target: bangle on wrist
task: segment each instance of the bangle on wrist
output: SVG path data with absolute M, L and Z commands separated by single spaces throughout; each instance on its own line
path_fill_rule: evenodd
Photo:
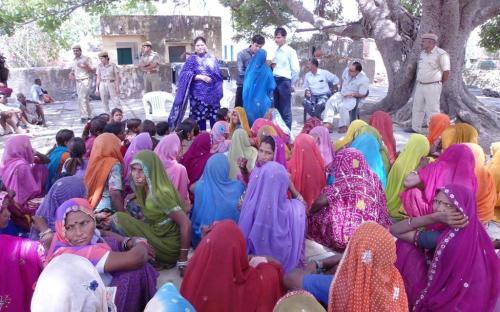
M 128 244 L 131 239 L 132 238 L 129 237 L 125 238 L 122 242 L 122 249 L 126 251 L 127 250 L 129 250 L 128 245 Z
M 39 234 L 39 238 L 41 239 L 46 235 L 52 232 L 53 231 L 49 228 L 44 231 L 40 233 Z
M 321 261 L 319 260 L 313 260 L 316 265 L 316 273 L 319 274 L 323 273 L 323 265 Z
M 412 228 L 413 228 L 412 223 L 411 225 L 412 220 L 411 216 L 408 220 L 408 226 Z

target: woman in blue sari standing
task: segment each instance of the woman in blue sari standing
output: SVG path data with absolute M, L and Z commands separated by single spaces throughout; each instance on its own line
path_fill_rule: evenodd
M 271 70 L 266 63 L 267 52 L 260 48 L 256 53 L 249 65 L 245 73 L 243 85 L 243 106 L 247 114 L 249 124 L 252 125 L 255 120 L 259 118 L 263 118 L 270 107 L 272 103 L 271 94 L 276 87 L 276 83 Z
M 190 118 L 196 120 L 201 131 L 206 130 L 206 121 L 210 120 L 210 127 L 213 127 L 216 119 L 216 114 L 220 106 L 220 101 L 223 96 L 223 78 L 219 70 L 218 62 L 215 56 L 207 52 L 206 40 L 202 37 L 198 37 L 194 39 L 195 53 L 188 58 L 181 71 L 177 85 L 177 90 L 175 99 L 168 120 L 170 129 L 174 129 L 183 119 L 187 106 L 188 98 L 190 103 Z

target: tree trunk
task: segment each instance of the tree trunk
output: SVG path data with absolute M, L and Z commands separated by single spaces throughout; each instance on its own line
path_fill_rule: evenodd
M 414 29 L 419 31 L 413 34 L 408 32 L 404 33 L 404 29 L 411 29 L 408 25 L 412 20 L 405 19 L 406 27 L 402 28 L 402 24 L 396 20 L 395 24 L 398 25 L 399 38 L 403 38 L 414 35 L 415 39 L 403 41 L 399 50 L 392 49 L 386 41 L 375 38 L 388 72 L 389 86 L 387 96 L 367 113 L 372 113 L 376 109 L 392 112 L 395 114 L 395 120 L 407 126 L 410 119 L 412 103 L 409 102 L 415 86 L 415 80 L 418 58 L 421 50 L 420 45 L 421 35 L 428 32 L 434 32 L 440 39 L 437 45 L 449 53 L 451 68 L 449 79 L 443 86 L 441 97 L 441 110 L 457 122 L 466 122 L 476 127 L 481 135 L 481 142 L 483 146 L 489 145 L 491 141 L 500 139 L 499 120 L 495 113 L 486 107 L 469 92 L 462 79 L 462 74 L 465 62 L 465 47 L 471 32 L 478 26 L 474 24 L 473 18 L 482 9 L 480 5 L 481 0 L 467 1 L 469 2 L 455 0 L 441 1 L 424 0 L 422 4 L 422 17 L 420 21 L 413 19 L 415 25 Z M 401 60 L 401 67 L 391 66 L 396 60 Z
M 464 65 L 466 43 L 473 29 L 500 13 L 500 0 L 422 0 L 422 17 L 418 18 L 411 15 L 401 6 L 399 0 L 357 0 L 363 18 L 354 26 L 362 26 L 364 35 L 374 39 L 381 54 L 387 73 L 389 85 L 386 97 L 376 105 L 366 108 L 362 113 L 371 113 L 376 110 L 382 110 L 394 113 L 395 121 L 406 124 L 410 120 L 412 103 L 410 101 L 414 89 L 417 66 L 420 50 L 421 35 L 428 32 L 433 32 L 440 38 L 438 46 L 448 52 L 450 56 L 451 69 L 449 79 L 443 86 L 441 97 L 441 110 L 457 120 L 466 122 L 475 126 L 480 133 L 483 147 L 494 139 L 500 139 L 500 128 L 498 117 L 474 97 L 467 89 L 462 78 L 462 73 Z M 320 29 L 326 25 L 325 21 L 315 17 L 312 13 L 304 14 L 305 9 L 299 7 L 298 0 L 283 0 L 284 3 L 293 8 L 292 12 L 300 12 L 300 14 L 294 14 L 299 20 L 309 22 Z M 336 34 L 350 36 L 347 29 L 328 29 Z M 355 36 L 360 34 L 359 28 Z

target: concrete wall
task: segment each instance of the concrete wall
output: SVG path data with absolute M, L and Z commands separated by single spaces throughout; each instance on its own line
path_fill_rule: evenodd
M 43 67 L 39 68 L 18 68 L 10 69 L 10 76 L 8 82 L 9 87 L 14 89 L 14 93 L 22 92 L 27 94 L 35 78 L 40 78 L 42 81 L 42 86 L 58 101 L 62 101 L 71 100 L 76 98 L 76 91 L 75 82 L 68 79 L 69 69 Z M 121 98 L 141 98 L 143 90 L 143 72 L 133 66 L 129 65 L 127 66 L 120 66 L 121 80 Z M 172 92 L 172 76 L 170 64 L 165 64 L 160 66 L 161 86 L 162 91 Z
M 194 38 L 198 36 L 202 36 L 206 38 L 209 51 L 214 54 L 219 58 L 222 58 L 222 47 L 221 18 L 210 16 L 178 16 L 105 16 L 101 17 L 101 34 L 104 41 L 113 36 L 123 36 L 128 35 L 139 36 L 143 36 L 148 40 L 152 42 L 153 48 L 156 51 L 166 59 L 168 44 L 175 43 L 191 43 Z

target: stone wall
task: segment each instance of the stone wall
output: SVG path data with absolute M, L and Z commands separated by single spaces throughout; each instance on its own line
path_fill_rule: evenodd
M 71 69 L 44 67 L 37 68 L 16 68 L 10 69 L 10 76 L 8 82 L 9 87 L 14 89 L 14 93 L 22 92 L 26 94 L 28 93 L 35 78 L 41 78 L 43 88 L 47 90 L 57 101 L 64 101 L 71 100 L 76 98 L 76 91 L 75 82 L 67 78 Z M 121 98 L 141 98 L 143 90 L 143 72 L 130 65 L 128 66 L 120 66 L 121 78 Z M 162 91 L 172 92 L 172 74 L 170 64 L 160 65 L 161 87 Z

